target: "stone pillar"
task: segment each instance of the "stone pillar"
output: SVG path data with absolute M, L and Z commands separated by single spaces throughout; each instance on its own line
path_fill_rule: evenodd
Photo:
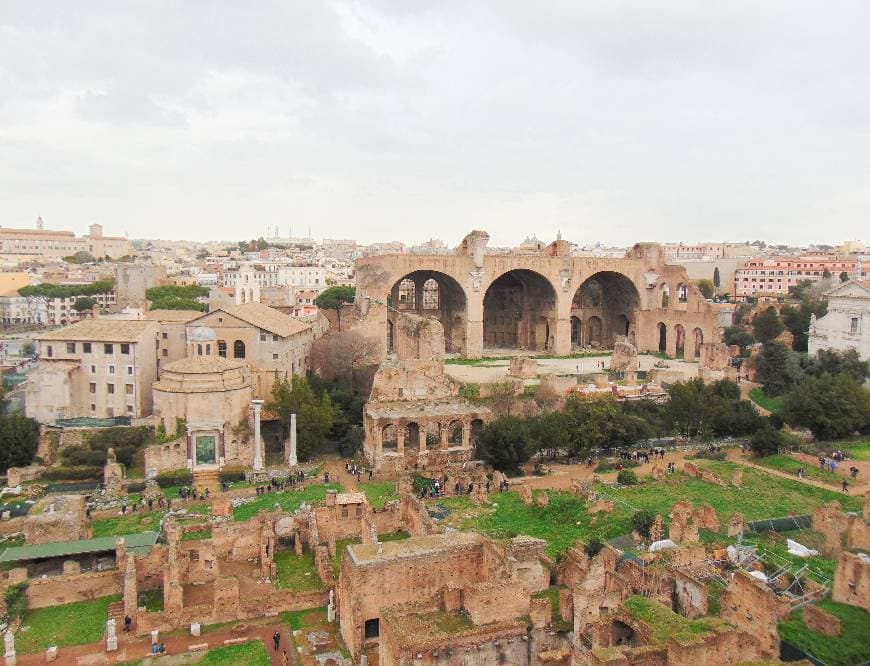
M 330 588 L 329 595 L 329 602 L 327 607 L 328 617 L 328 621 L 332 624 L 335 620 L 335 613 L 334 594 L 334 590 Z
M 114 618 L 107 621 L 107 627 L 106 650 L 107 652 L 116 651 L 118 648 L 118 639 L 116 633 L 116 621 Z
M 450 433 L 449 424 L 447 424 L 447 427 L 440 427 L 440 447 L 443 451 L 449 448 L 449 435 Z
M 420 422 L 418 425 L 418 444 L 419 452 L 423 452 L 427 450 L 428 444 L 427 440 L 428 428 L 428 423 Z
M 7 666 L 13 666 L 16 662 L 16 655 L 14 635 L 13 631 L 7 631 L 4 638 L 5 646 L 4 654 L 5 658 L 5 662 Z
M 556 321 L 555 332 L 554 347 L 552 353 L 559 355 L 567 355 L 571 353 L 571 327 L 570 318 L 560 318 Z
M 405 426 L 397 425 L 397 451 L 400 455 L 404 453 L 405 436 Z
M 471 425 L 470 422 L 464 422 L 462 426 L 462 448 L 470 448 Z
M 263 459 L 261 433 L 261 411 L 264 401 L 260 400 L 252 400 L 252 405 L 254 413 L 254 451 L 253 470 L 256 472 L 262 471 L 264 466 Z
M 124 576 L 123 595 L 124 611 L 125 615 L 135 619 L 138 603 L 138 592 L 135 562 L 135 556 L 131 553 L 127 559 L 126 568 Z
M 297 444 L 296 421 L 296 413 L 291 414 L 290 433 L 290 449 L 288 463 L 291 467 L 298 465 L 297 452 Z

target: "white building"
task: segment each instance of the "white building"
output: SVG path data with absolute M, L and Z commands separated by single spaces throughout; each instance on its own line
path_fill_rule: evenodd
M 808 349 L 811 355 L 817 354 L 819 350 L 835 349 L 843 352 L 849 348 L 857 350 L 862 360 L 870 360 L 870 281 L 853 279 L 843 283 L 825 293 L 828 299 L 828 312 L 822 317 L 813 320 L 810 327 Z

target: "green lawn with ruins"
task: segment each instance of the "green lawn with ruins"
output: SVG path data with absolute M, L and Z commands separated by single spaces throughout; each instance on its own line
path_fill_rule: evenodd
M 839 636 L 833 637 L 818 633 L 806 627 L 802 620 L 803 609 L 796 610 L 787 621 L 780 623 L 778 628 L 781 639 L 794 645 L 829 666 L 851 666 L 855 664 L 866 663 L 870 656 L 870 644 L 867 639 L 870 634 L 870 613 L 860 608 L 834 602 L 828 599 L 818 602 L 818 607 L 838 617 L 841 625 L 841 632 Z
M 640 596 L 632 596 L 624 602 L 623 606 L 632 617 L 648 625 L 652 631 L 652 640 L 658 644 L 665 644 L 672 638 L 682 641 L 689 641 L 703 634 L 715 631 L 719 628 L 729 626 L 725 622 L 716 618 L 707 617 L 694 620 L 690 620 L 674 612 L 670 609 L 648 598 Z
M 809 464 L 784 454 L 780 454 L 757 458 L 752 458 L 751 463 L 793 475 L 797 478 L 797 473 L 799 469 L 803 468 L 805 477 L 825 483 L 833 485 L 839 485 L 845 477 L 829 471 L 820 469 L 817 464 Z
M 365 482 L 359 484 L 360 491 L 364 493 L 368 502 L 374 509 L 379 510 L 383 508 L 384 504 L 388 501 L 399 499 L 396 483 L 392 481 L 384 481 L 380 482 Z
M 281 589 L 288 589 L 294 592 L 310 592 L 324 590 L 325 586 L 318 573 L 313 554 L 308 550 L 303 551 L 302 557 L 297 557 L 292 550 L 276 551 L 274 559 L 277 573 L 277 587 Z
M 120 600 L 120 596 L 109 596 L 86 601 L 72 603 L 27 611 L 15 636 L 17 651 L 23 654 L 43 651 L 53 645 L 60 647 L 81 645 L 100 641 L 103 636 L 107 619 L 108 606 L 112 603 Z
M 845 444 L 841 447 L 852 459 L 865 461 L 870 460 L 870 440 L 853 444 Z
M 193 663 L 203 666 L 269 666 L 271 663 L 269 654 L 263 642 L 259 640 L 255 640 L 246 643 L 210 649 L 204 658 Z
M 100 519 L 92 521 L 93 537 L 121 536 L 140 532 L 157 530 L 161 520 L 166 511 L 162 510 L 151 512 L 142 512 L 132 513 L 128 510 L 127 514 L 114 518 Z
M 292 513 L 300 507 L 303 501 L 309 504 L 317 504 L 322 502 L 325 498 L 327 490 L 334 490 L 341 492 L 342 488 L 340 484 L 332 483 L 328 484 L 320 484 L 307 486 L 303 488 L 296 488 L 282 492 L 275 492 L 256 497 L 253 501 L 243 504 L 233 509 L 234 521 L 246 521 L 253 517 L 262 509 L 272 510 L 277 503 L 283 511 Z
M 637 510 L 648 509 L 665 517 L 679 500 L 687 500 L 696 505 L 707 503 L 715 509 L 723 526 L 733 512 L 741 512 L 746 520 L 781 517 L 791 514 L 808 514 L 818 506 L 831 501 L 839 501 L 845 510 L 858 511 L 863 503 L 862 499 L 792 480 L 766 474 L 759 470 L 745 468 L 742 487 L 721 486 L 681 475 L 682 481 L 671 479 L 658 483 L 648 478 L 638 485 L 621 487 L 601 485 L 595 487 L 603 496 L 614 501 L 614 512 L 594 515 L 587 514 L 585 499 L 565 492 L 548 491 L 549 503 L 546 507 L 524 504 L 516 492 L 490 494 L 490 505 L 476 506 L 467 496 L 446 498 L 429 501 L 428 506 L 438 512 L 439 505 L 450 512 L 442 524 L 458 529 L 478 530 L 497 538 L 507 538 L 524 534 L 547 540 L 547 555 L 556 556 L 572 546 L 579 539 L 586 541 L 592 534 L 607 539 L 631 533 L 630 518 Z M 711 461 L 700 464 L 728 480 L 736 467 L 736 463 Z

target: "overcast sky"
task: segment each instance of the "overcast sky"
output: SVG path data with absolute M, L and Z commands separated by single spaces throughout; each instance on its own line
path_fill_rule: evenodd
M 870 238 L 870 2 L 837 0 L 744 2 L 457 0 L 264 1 L 0 0 L 0 226 L 31 226 L 40 214 L 48 227 L 84 231 L 91 221 L 131 238 L 240 239 L 279 231 L 364 241 L 420 241 L 435 235 L 454 245 L 472 228 L 488 229 L 494 244 L 515 244 L 530 232 L 549 242 L 558 230 L 570 241 L 628 244 L 638 241 L 755 240 L 802 243 Z

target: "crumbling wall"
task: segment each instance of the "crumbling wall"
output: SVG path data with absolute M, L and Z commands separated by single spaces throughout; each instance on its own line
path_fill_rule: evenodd
M 481 585 L 463 588 L 463 605 L 474 625 L 481 625 L 504 620 L 508 620 L 530 614 L 530 594 L 520 586 L 504 582 L 495 582 Z
M 833 601 L 863 608 L 870 611 L 870 555 L 842 552 L 838 559 L 832 592 Z
M 680 614 L 691 619 L 706 616 L 708 612 L 708 599 L 706 587 L 703 582 L 681 571 L 674 571 L 675 589 L 678 601 Z
M 738 571 L 733 577 L 721 600 L 721 618 L 739 629 L 755 637 L 758 641 L 762 655 L 768 658 L 778 656 L 780 643 L 776 624 L 789 615 L 790 607 L 788 601 L 777 597 L 772 590 L 743 571 Z
M 107 570 L 106 571 L 71 574 L 29 579 L 26 595 L 29 608 L 41 608 L 121 594 L 121 585 L 118 570 Z

